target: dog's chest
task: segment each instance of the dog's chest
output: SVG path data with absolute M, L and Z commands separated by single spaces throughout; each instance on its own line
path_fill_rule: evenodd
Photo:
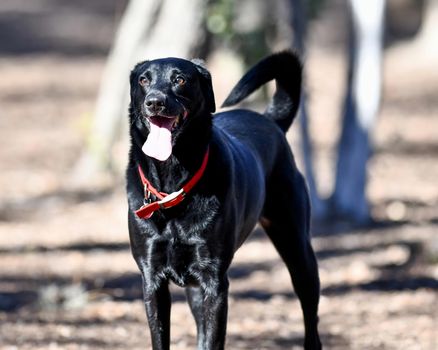
M 179 237 L 163 237 L 154 240 L 149 246 L 149 257 L 152 259 L 155 272 L 155 276 L 172 280 L 176 284 L 183 287 L 193 285 L 203 284 L 208 277 L 213 277 L 215 270 L 215 260 L 210 253 L 206 241 L 199 237 L 186 239 Z

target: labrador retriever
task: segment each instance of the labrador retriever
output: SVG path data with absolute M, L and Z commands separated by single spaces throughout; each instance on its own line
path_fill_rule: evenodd
M 170 281 L 185 288 L 188 301 L 197 325 L 199 350 L 224 349 L 226 332 L 228 285 L 227 271 L 234 255 L 258 222 L 263 227 L 289 270 L 294 288 L 302 307 L 305 328 L 304 349 L 321 349 L 317 326 L 318 320 L 319 284 L 318 269 L 309 234 L 310 203 L 304 178 L 298 170 L 284 133 L 292 123 L 299 105 L 301 86 L 301 63 L 293 53 L 281 52 L 263 59 L 245 74 L 224 102 L 224 106 L 231 106 L 239 102 L 265 83 L 274 79 L 276 83 L 276 91 L 264 115 L 242 108 L 215 114 L 215 103 L 210 74 L 201 61 L 167 58 L 141 62 L 135 66 L 130 76 L 130 129 L 131 145 L 127 170 L 127 192 L 129 207 L 129 229 L 132 252 L 142 276 L 145 306 L 154 350 L 170 349 L 170 317 L 171 301 L 169 289 Z

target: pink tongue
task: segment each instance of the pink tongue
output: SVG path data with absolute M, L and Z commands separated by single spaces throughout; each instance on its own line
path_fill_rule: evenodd
M 158 160 L 163 161 L 167 160 L 170 156 L 172 152 L 171 131 L 171 123 L 164 123 L 161 125 L 157 125 L 150 121 L 150 132 L 147 139 L 142 148 L 142 150 L 145 154 Z

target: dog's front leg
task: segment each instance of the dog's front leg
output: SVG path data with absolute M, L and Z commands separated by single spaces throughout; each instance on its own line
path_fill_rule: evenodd
M 187 289 L 187 295 L 191 310 L 194 316 L 197 325 L 198 339 L 198 350 L 223 350 L 225 343 L 228 303 L 228 281 L 225 277 L 220 283 L 205 287 L 193 287 Z
M 148 287 L 148 283 L 143 276 L 143 286 L 144 300 L 149 326 L 151 335 L 152 347 L 153 350 L 168 350 L 170 346 L 170 319 L 171 299 L 167 281 L 162 283 L 160 287 L 152 290 Z

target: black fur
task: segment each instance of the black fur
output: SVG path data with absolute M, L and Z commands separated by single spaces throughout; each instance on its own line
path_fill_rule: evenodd
M 292 123 L 296 114 L 299 105 L 301 89 L 301 72 L 302 68 L 298 57 L 287 52 L 282 52 L 268 57 L 258 63 L 246 73 L 244 77 L 238 82 L 224 102 L 222 107 L 228 107 L 237 104 L 261 86 L 271 80 L 275 79 L 276 83 L 276 92 L 264 115 L 276 122 L 281 129 L 286 132 Z
M 317 312 L 319 296 L 319 282 L 316 260 L 310 243 L 309 228 L 310 207 L 304 179 L 297 169 L 284 133 L 291 124 L 299 103 L 301 80 L 301 65 L 293 54 L 285 52 L 266 58 L 247 73 L 233 90 L 224 104 L 228 106 L 241 100 L 271 78 L 277 81 L 277 92 L 265 115 L 241 109 L 211 115 L 215 108 L 210 75 L 200 62 L 171 58 L 142 62 L 135 67 L 131 74 L 130 132 L 131 146 L 127 177 L 127 190 L 129 206 L 129 228 L 132 251 L 143 277 L 144 299 L 152 338 L 153 350 L 169 349 L 170 327 L 170 298 L 168 286 L 169 281 L 186 288 L 188 300 L 198 328 L 198 349 L 223 349 L 225 343 L 228 285 L 227 271 L 235 252 L 251 232 L 257 222 L 262 224 L 290 271 L 294 287 L 302 305 L 305 327 L 305 349 L 321 349 L 317 328 Z M 133 212 L 143 204 L 143 190 L 136 166 L 141 165 L 149 179 L 159 191 L 170 193 L 181 188 L 196 173 L 209 146 L 210 156 L 204 176 L 181 204 L 170 209 L 158 211 L 148 220 L 137 218 Z M 164 104 L 158 105 L 160 117 L 187 115 L 172 131 L 172 155 L 164 162 L 145 156 L 141 149 L 149 133 L 149 118 L 157 118 L 157 112 L 145 103 L 150 97 L 159 95 Z M 182 76 L 185 82 L 182 86 L 176 83 L 175 76 Z M 147 85 L 143 84 L 142 77 L 147 77 Z

